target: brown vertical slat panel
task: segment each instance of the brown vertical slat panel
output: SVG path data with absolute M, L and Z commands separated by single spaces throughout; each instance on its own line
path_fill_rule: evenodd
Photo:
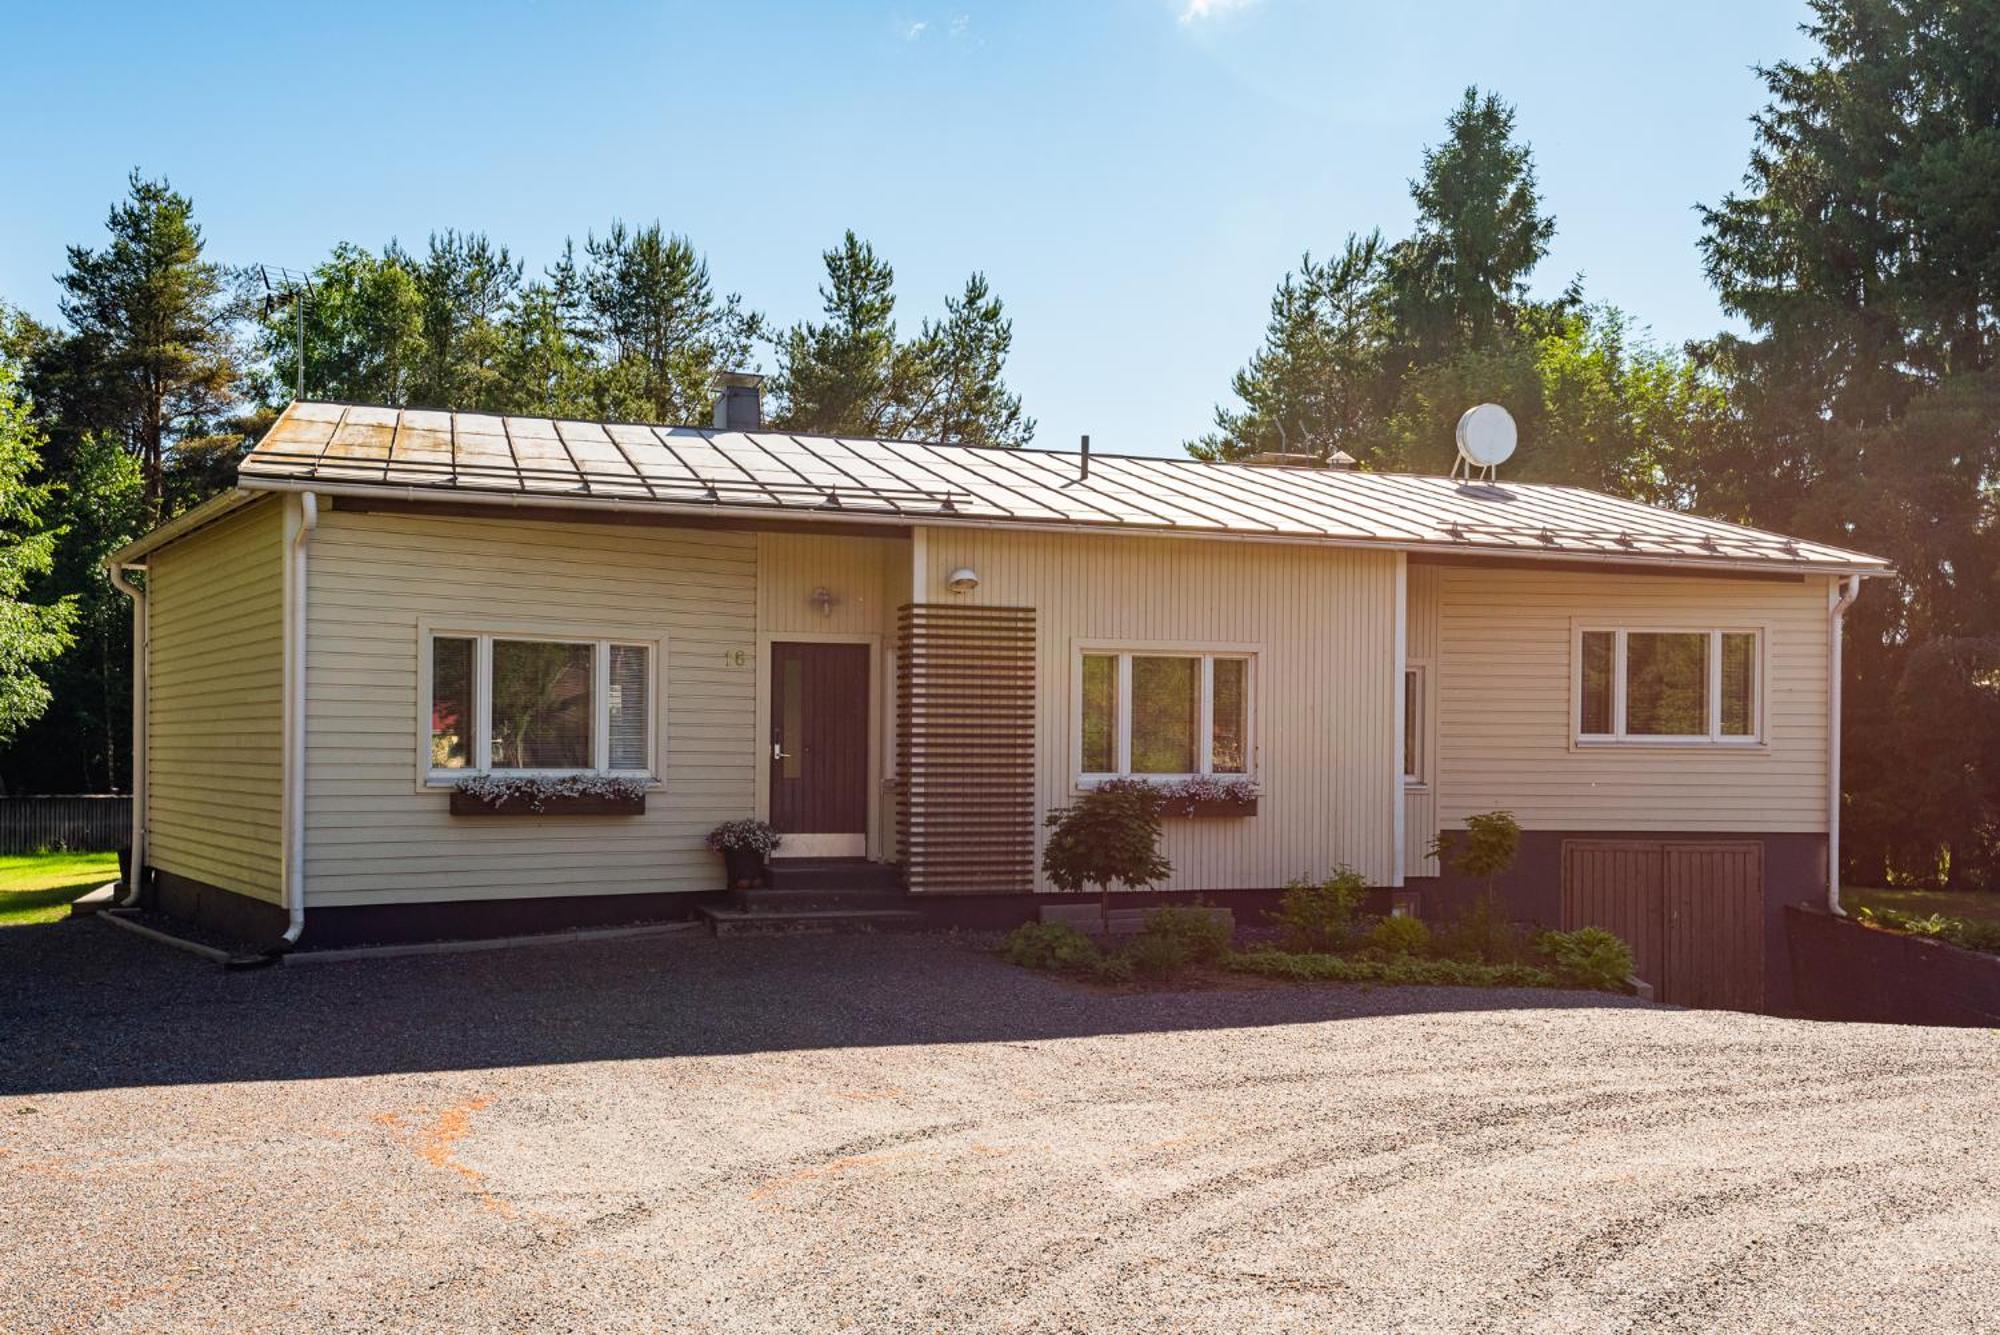
M 1033 608 L 913 604 L 902 607 L 898 681 L 898 765 L 903 791 L 898 820 L 908 888 L 919 893 L 1029 892 L 1033 889 L 1035 836 L 1036 634 Z
M 1631 947 L 1637 976 L 1655 987 L 1657 996 L 1665 989 L 1671 966 L 1667 956 L 1661 892 L 1662 844 L 1650 841 L 1571 840 L 1564 843 L 1563 926 L 1566 931 L 1593 925 L 1615 933 Z
M 1751 1010 L 1762 1007 L 1764 990 L 1763 848 L 1761 842 L 1732 841 L 1712 843 L 1669 843 L 1664 846 L 1663 879 L 1668 948 L 1668 972 L 1673 995 L 1661 998 L 1689 1006 Z

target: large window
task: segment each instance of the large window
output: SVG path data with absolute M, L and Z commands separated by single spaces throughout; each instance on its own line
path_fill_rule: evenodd
M 1079 767 L 1083 777 L 1140 776 L 1247 775 L 1251 769 L 1251 725 L 1252 657 L 1248 654 L 1097 649 L 1082 651 L 1079 674 Z
M 1761 634 L 1754 630 L 1647 630 L 1587 628 L 1578 633 L 1577 732 L 1579 742 L 1696 742 L 1745 745 L 1761 739 Z
M 436 634 L 430 637 L 428 769 L 434 776 L 475 770 L 651 772 L 654 752 L 653 689 L 654 645 L 605 640 L 546 639 L 500 634 Z

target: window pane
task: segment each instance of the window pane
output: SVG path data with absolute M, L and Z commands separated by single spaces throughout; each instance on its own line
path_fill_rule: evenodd
M 432 673 L 431 766 L 440 770 L 469 767 L 474 740 L 475 701 L 473 684 L 476 643 L 472 638 L 439 638 L 432 641 Z
M 1406 778 L 1420 780 L 1423 772 L 1421 750 L 1422 731 L 1420 726 L 1422 701 L 1422 672 L 1416 669 L 1407 669 L 1405 675 L 1404 744 L 1405 751 L 1404 772 Z
M 1117 768 L 1117 656 L 1088 654 L 1082 659 L 1082 735 L 1081 768 L 1084 773 L 1102 774 L 1115 772 Z
M 1247 772 L 1247 660 L 1218 658 L 1213 661 L 1212 736 L 1212 773 L 1239 774 Z
M 1132 658 L 1132 690 L 1131 767 L 1134 773 L 1183 774 L 1195 772 L 1198 721 L 1199 659 L 1187 657 L 1136 657 Z
M 1721 671 L 1721 729 L 1724 736 L 1752 736 L 1755 732 L 1755 700 L 1757 673 L 1757 635 L 1750 633 L 1726 633 L 1721 636 L 1722 644 Z
M 1627 734 L 1637 736 L 1707 736 L 1709 727 L 1707 705 L 1709 636 L 1704 633 L 1654 633 L 1630 632 L 1627 637 Z
M 608 721 L 609 743 L 609 767 L 615 770 L 650 771 L 647 717 L 649 691 L 648 650 L 643 646 L 611 645 L 609 652 Z
M 497 640 L 492 645 L 492 767 L 499 769 L 584 769 L 592 767 L 590 724 L 592 711 L 593 645 Z
M 1613 733 L 1613 709 L 1614 633 L 1607 631 L 1589 631 L 1582 634 L 1582 670 L 1581 733 L 1585 735 L 1609 735 Z

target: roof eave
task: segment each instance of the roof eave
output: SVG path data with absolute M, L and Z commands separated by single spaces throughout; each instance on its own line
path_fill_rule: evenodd
M 143 557 L 155 550 L 259 499 L 263 490 L 246 488 L 239 483 L 237 487 L 212 498 L 111 553 L 102 562 L 106 569 L 140 564 Z

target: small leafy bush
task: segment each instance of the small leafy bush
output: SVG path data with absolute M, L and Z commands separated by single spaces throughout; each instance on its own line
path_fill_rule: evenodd
M 1537 949 L 1550 960 L 1558 977 L 1569 986 L 1622 993 L 1634 972 L 1634 962 L 1630 949 L 1621 938 L 1602 928 L 1586 927 L 1570 932 L 1549 931 L 1541 934 L 1536 943 Z
M 1091 939 L 1066 924 L 1031 922 L 1017 927 L 1003 942 L 999 953 L 1007 962 L 1023 967 L 1066 973 L 1087 973 L 1095 971 L 1103 955 Z
M 1438 954 L 1464 962 L 1501 964 L 1522 962 L 1527 953 L 1524 933 L 1499 910 L 1492 894 L 1480 894 L 1435 936 Z
M 1227 953 L 1232 943 L 1232 933 L 1228 922 L 1205 908 L 1197 906 L 1171 905 L 1156 909 L 1147 915 L 1138 941 L 1159 938 L 1177 942 L 1190 962 L 1211 963 Z
M 1142 932 L 1122 954 L 1138 976 L 1153 981 L 1168 981 L 1178 976 L 1192 961 L 1185 941 L 1169 934 Z
M 1392 957 L 1420 957 L 1428 954 L 1431 946 L 1431 931 L 1421 919 L 1411 916 L 1389 916 L 1379 920 L 1369 933 L 1368 941 L 1370 948 Z
M 1090 972 L 1095 981 L 1107 984 L 1123 984 L 1133 982 L 1137 976 L 1135 961 L 1131 954 L 1117 953 L 1099 956 Z
M 1341 866 L 1318 885 L 1298 879 L 1288 884 L 1272 917 L 1293 949 L 1306 952 L 1335 952 L 1347 947 L 1355 933 L 1355 915 L 1367 891 L 1366 879 L 1350 867 Z

